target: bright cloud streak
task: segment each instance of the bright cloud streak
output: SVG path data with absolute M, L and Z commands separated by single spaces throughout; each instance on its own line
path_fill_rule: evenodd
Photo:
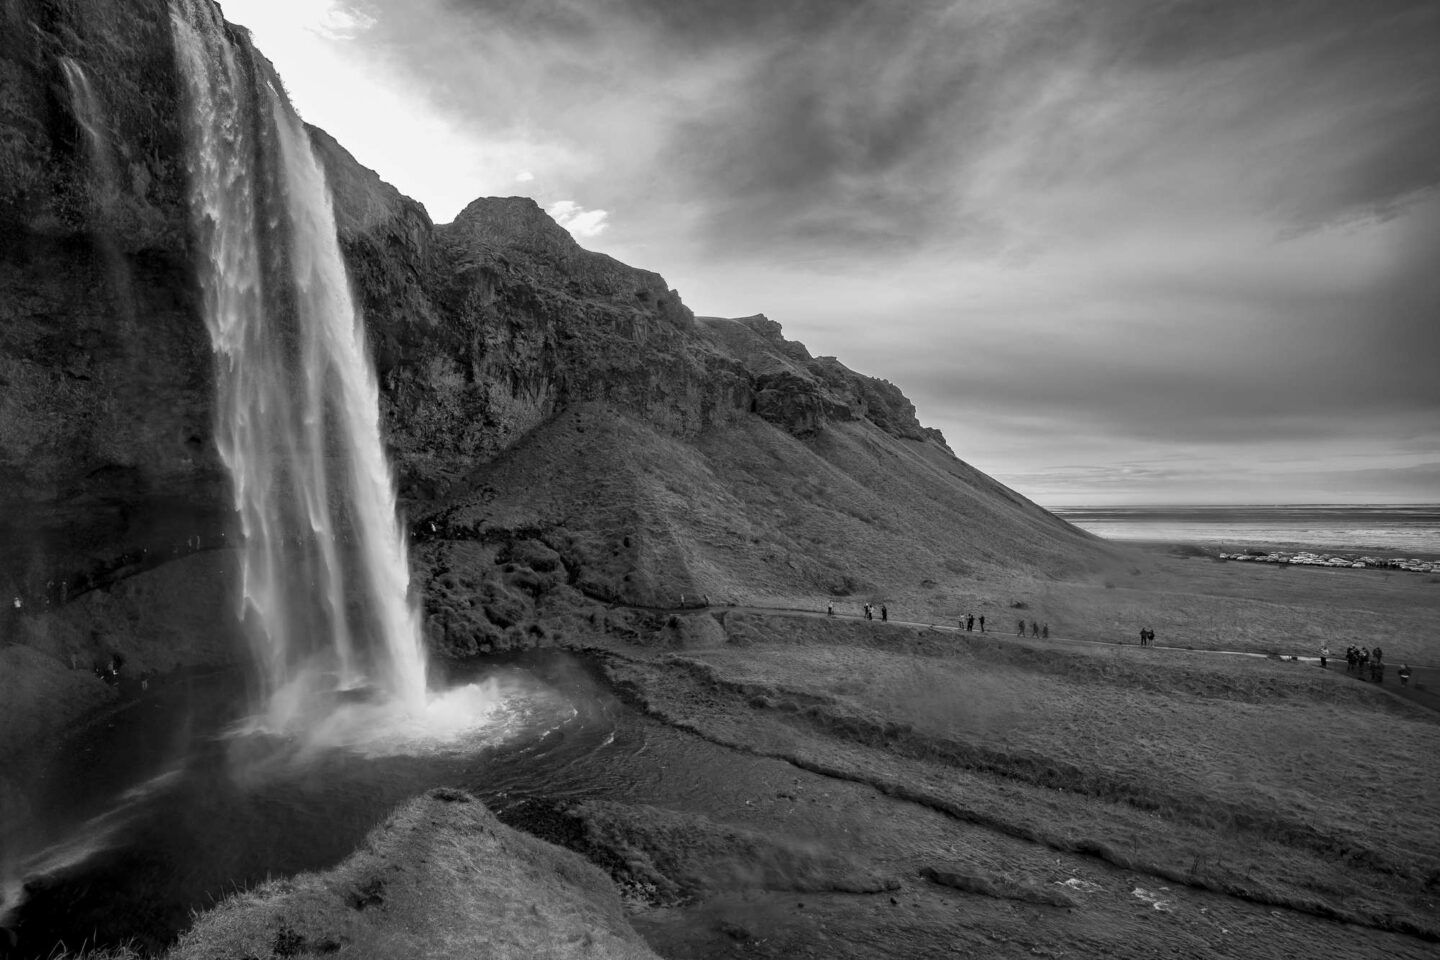
M 567 229 L 577 240 L 590 239 L 596 237 L 606 230 L 609 225 L 606 221 L 608 217 L 608 211 L 599 209 L 588 210 L 571 200 L 560 200 L 549 205 L 545 210 L 559 225 Z
M 475 197 L 511 193 L 518 169 L 568 164 L 569 160 L 553 142 L 534 142 L 521 137 L 497 137 L 472 129 L 463 114 L 437 106 L 413 88 L 402 65 L 366 45 L 366 36 L 376 19 L 337 0 L 227 0 L 223 6 L 228 19 L 250 28 L 256 45 L 276 65 L 293 103 L 306 120 L 324 128 L 363 163 L 425 205 L 436 222 L 447 222 Z

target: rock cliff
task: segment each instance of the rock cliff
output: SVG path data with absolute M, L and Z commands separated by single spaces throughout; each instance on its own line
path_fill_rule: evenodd
M 226 510 L 225 478 L 212 440 L 210 346 L 198 309 L 186 242 L 183 159 L 166 4 L 152 1 L 95 3 L 6 2 L 0 40 L 0 542 L 0 588 L 38 602 L 59 601 L 202 528 L 219 532 Z
M 735 320 L 696 318 L 660 275 L 584 249 L 529 197 L 481 198 L 468 205 L 451 224 L 433 226 L 422 206 L 400 195 L 321 130 L 311 130 L 334 191 L 342 243 L 362 302 L 382 384 L 382 404 L 405 498 L 422 502 L 434 499 L 478 464 L 487 462 L 557 411 L 572 405 L 601 400 L 634 413 L 672 435 L 687 436 L 753 413 L 797 435 L 813 434 L 828 422 L 866 418 L 898 437 L 942 443 L 943 436 L 918 424 L 913 406 L 894 385 L 854 373 L 832 358 L 813 359 L 803 345 L 784 340 L 779 324 L 760 316 Z

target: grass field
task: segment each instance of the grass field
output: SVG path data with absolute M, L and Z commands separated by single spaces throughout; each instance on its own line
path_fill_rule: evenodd
M 1221 894 L 1248 904 L 1405 934 L 1421 943 L 1440 937 L 1440 810 L 1430 758 L 1440 755 L 1440 716 L 1349 677 L 1305 664 L 1150 648 L 1044 644 L 885 625 L 731 612 L 722 614 L 729 643 L 614 663 L 611 675 L 622 688 L 635 690 L 653 714 L 715 742 L 792 763 L 805 770 L 874 786 L 886 794 L 1057 854 L 1080 855 L 1164 884 Z M 993 871 L 970 883 L 1015 884 Z

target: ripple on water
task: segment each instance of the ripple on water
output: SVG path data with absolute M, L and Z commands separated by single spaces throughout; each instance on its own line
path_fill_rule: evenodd
M 516 738 L 534 736 L 574 718 L 578 711 L 559 691 L 517 672 L 428 693 L 423 709 L 416 710 L 398 701 L 337 690 L 326 708 L 314 713 L 299 732 L 287 721 L 283 732 L 269 725 L 266 714 L 248 718 L 231 729 L 230 737 L 257 739 L 255 752 L 272 753 L 289 763 L 310 761 L 323 752 L 341 751 L 368 758 L 469 754 L 503 745 Z

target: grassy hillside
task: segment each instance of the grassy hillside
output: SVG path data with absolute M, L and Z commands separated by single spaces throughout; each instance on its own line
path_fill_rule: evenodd
M 432 617 L 464 620 L 501 647 L 522 644 L 500 638 L 516 616 L 495 617 L 474 607 L 475 594 L 505 595 L 538 619 L 548 603 L 571 609 L 588 599 L 669 608 L 707 596 L 712 603 L 820 608 L 832 601 L 850 610 L 867 601 L 886 604 L 907 617 L 949 618 L 966 609 L 999 618 L 1014 597 L 1034 594 L 1033 583 L 1097 574 L 1117 562 L 1117 551 L 1029 503 L 957 459 L 935 441 L 896 438 L 866 420 L 830 424 L 810 438 L 798 438 L 757 417 L 709 429 L 691 441 L 674 436 L 602 403 L 567 409 L 457 486 L 451 497 L 417 519 L 418 557 L 428 575 L 427 607 Z

